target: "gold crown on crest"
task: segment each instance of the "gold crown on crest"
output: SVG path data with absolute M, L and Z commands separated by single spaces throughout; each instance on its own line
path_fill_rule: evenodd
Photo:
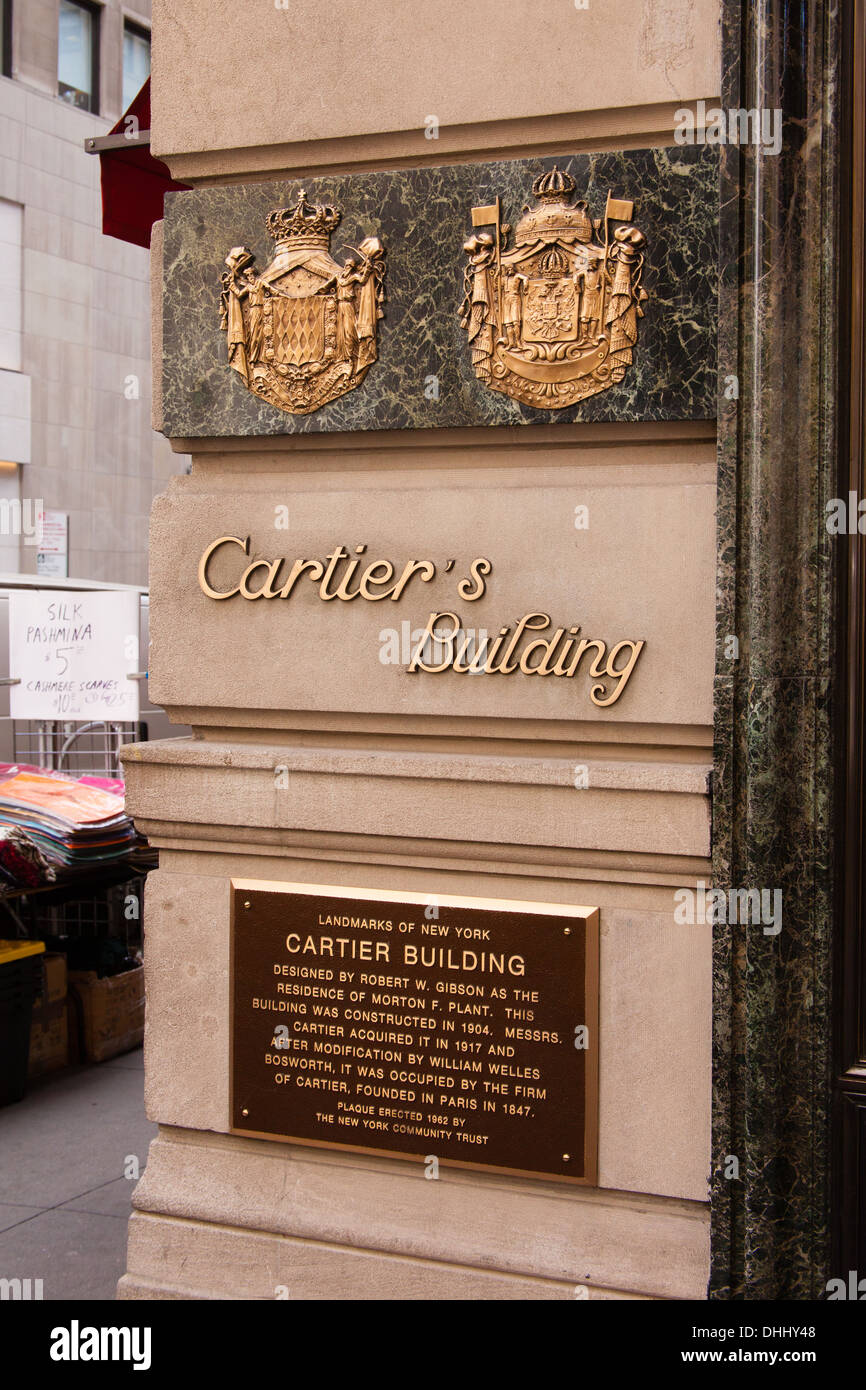
M 540 201 L 568 201 L 576 186 L 571 176 L 565 171 L 560 171 L 555 164 L 552 170 L 534 180 L 532 187 L 534 196 Z
M 310 205 L 306 200 L 306 189 L 301 189 L 296 206 L 274 209 L 268 213 L 266 222 L 269 233 L 277 242 L 300 238 L 314 238 L 327 244 L 330 235 L 340 222 L 342 214 L 334 207 L 327 205 Z
M 516 233 L 518 241 L 530 241 L 538 238 L 550 240 L 558 237 L 568 241 L 588 242 L 592 240 L 593 228 L 585 200 L 571 203 L 576 186 L 574 179 L 566 172 L 554 165 L 553 169 L 535 179 L 532 188 L 536 201 L 532 208 L 524 207 L 524 215 L 518 223 Z

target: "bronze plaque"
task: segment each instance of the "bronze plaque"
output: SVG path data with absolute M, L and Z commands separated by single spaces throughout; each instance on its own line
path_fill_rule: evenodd
M 387 1153 L 394 1156 L 595 1183 L 597 1134 L 598 911 L 593 908 L 313 885 L 237 880 L 232 883 L 232 1131 L 258 1137 Z

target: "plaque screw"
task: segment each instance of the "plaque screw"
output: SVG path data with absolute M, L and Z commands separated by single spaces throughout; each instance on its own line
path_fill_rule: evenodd
M 570 1161 L 570 1154 L 564 1153 L 562 1156 L 562 1161 L 566 1162 Z M 244 1111 L 244 1115 L 248 1112 Z
M 243 1108 L 245 1109 L 242 1109 L 242 1115 L 246 1117 L 250 1114 L 247 1108 Z
M 243 905 L 245 910 L 246 909 L 250 909 L 251 905 L 250 901 L 245 901 Z
M 569 936 L 571 933 L 571 928 L 569 927 L 565 927 L 564 930 L 564 935 Z

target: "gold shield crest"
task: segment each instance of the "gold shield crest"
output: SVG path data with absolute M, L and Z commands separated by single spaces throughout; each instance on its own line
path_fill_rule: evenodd
M 226 335 L 228 362 L 251 392 L 288 413 L 308 414 L 359 386 L 377 355 L 377 334 L 384 303 L 385 253 L 379 237 L 369 236 L 339 264 L 330 254 L 330 237 L 342 218 L 335 207 L 308 203 L 302 188 L 296 206 L 271 210 L 266 225 L 276 244 L 272 260 L 260 274 L 256 272 L 254 254 L 245 247 L 234 247 L 228 254 L 221 279 L 220 326 Z
M 537 409 L 562 409 L 623 380 L 632 358 L 647 295 L 641 284 L 646 237 L 631 222 L 634 203 L 608 196 L 603 219 L 593 220 L 585 201 L 572 202 L 575 186 L 571 176 L 556 167 L 533 182 L 534 206 L 525 208 L 509 245 L 511 227 L 501 222 L 499 198 L 493 204 L 472 209 L 472 227 L 492 227 L 492 231 L 473 233 L 463 246 L 468 257 L 460 322 L 467 334 L 474 374 L 489 387 Z

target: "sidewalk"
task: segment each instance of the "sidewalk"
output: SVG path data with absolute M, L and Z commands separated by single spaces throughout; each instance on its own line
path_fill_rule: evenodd
M 145 1119 L 143 1103 L 143 1052 L 139 1049 L 106 1063 L 71 1068 L 32 1083 L 22 1102 L 0 1108 L 0 1278 L 43 1279 L 43 1299 L 113 1300 L 116 1284 L 125 1267 L 127 1227 L 135 1181 L 123 1175 L 134 1157 L 143 1172 L 150 1142 L 158 1128 Z

